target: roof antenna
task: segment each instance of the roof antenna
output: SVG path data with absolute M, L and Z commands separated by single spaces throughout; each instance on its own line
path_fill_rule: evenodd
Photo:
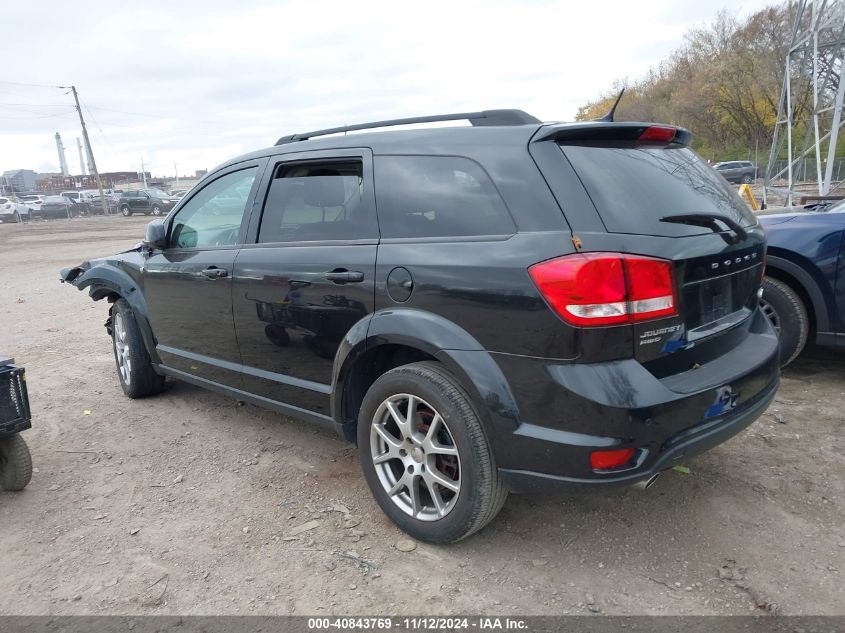
M 610 110 L 603 116 L 599 118 L 595 119 L 595 121 L 600 122 L 614 122 L 614 115 L 618 105 L 626 89 L 623 87 Z

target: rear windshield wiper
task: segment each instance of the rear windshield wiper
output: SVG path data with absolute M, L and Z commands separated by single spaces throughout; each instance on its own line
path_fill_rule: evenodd
M 737 222 L 728 216 L 720 214 L 692 213 L 667 216 L 660 219 L 661 222 L 665 222 L 700 226 L 712 229 L 716 232 L 722 233 L 723 229 L 719 226 L 718 221 L 725 225 L 736 234 L 740 241 L 747 239 L 747 231 Z

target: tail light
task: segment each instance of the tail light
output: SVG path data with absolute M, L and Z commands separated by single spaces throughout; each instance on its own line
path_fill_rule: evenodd
M 624 448 L 620 449 L 601 451 L 594 451 L 590 453 L 590 463 L 592 468 L 598 470 L 604 470 L 616 468 L 628 464 L 633 457 L 635 452 L 634 448 Z
M 626 254 L 598 252 L 574 254 L 538 263 L 529 268 L 529 273 L 540 292 L 559 316 L 572 325 L 585 327 L 620 325 L 677 315 L 677 303 L 671 261 Z

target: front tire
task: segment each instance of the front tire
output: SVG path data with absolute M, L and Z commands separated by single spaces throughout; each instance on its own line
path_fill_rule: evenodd
M 154 371 L 150 357 L 144 344 L 134 312 L 126 299 L 118 299 L 112 308 L 111 327 L 114 353 L 119 381 L 126 396 L 133 399 L 146 397 L 160 393 L 164 387 L 165 378 Z
M 752 183 L 753 179 L 751 175 L 749 174 L 745 174 L 742 178 L 742 183 L 744 184 L 748 184 Z
M 20 491 L 30 482 L 32 475 L 32 466 L 31 455 L 24 439 L 18 433 L 0 439 L 0 488 L 7 491 Z
M 760 302 L 761 308 L 778 334 L 780 345 L 780 361 L 781 367 L 785 367 L 795 359 L 802 351 L 807 341 L 809 330 L 809 322 L 807 310 L 801 297 L 788 285 L 779 280 L 769 277 L 765 277 L 763 285 L 763 295 Z
M 418 540 L 433 543 L 450 543 L 463 539 L 484 527 L 497 515 L 507 496 L 507 491 L 499 478 L 487 438 L 469 398 L 452 375 L 437 362 L 421 362 L 395 368 L 380 376 L 369 389 L 361 406 L 357 428 L 358 449 L 364 475 L 376 501 L 387 516 L 401 529 Z
M 152 207 L 151 212 L 153 216 L 158 216 L 162 215 L 161 208 L 157 205 Z

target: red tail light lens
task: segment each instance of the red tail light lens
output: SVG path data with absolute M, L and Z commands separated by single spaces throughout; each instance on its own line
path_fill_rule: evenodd
M 572 325 L 590 327 L 616 325 L 661 318 L 678 314 L 672 275 L 672 263 L 666 260 L 616 253 L 579 253 L 535 264 L 529 268 L 529 273 L 541 293 L 559 316 Z
M 671 143 L 677 134 L 677 128 L 668 126 L 656 126 L 650 126 L 643 131 L 638 140 L 639 143 L 655 143 L 659 144 L 664 143 Z
M 605 451 L 593 451 L 590 455 L 590 464 L 593 469 L 602 470 L 616 468 L 628 464 L 634 456 L 635 448 L 625 448 Z

